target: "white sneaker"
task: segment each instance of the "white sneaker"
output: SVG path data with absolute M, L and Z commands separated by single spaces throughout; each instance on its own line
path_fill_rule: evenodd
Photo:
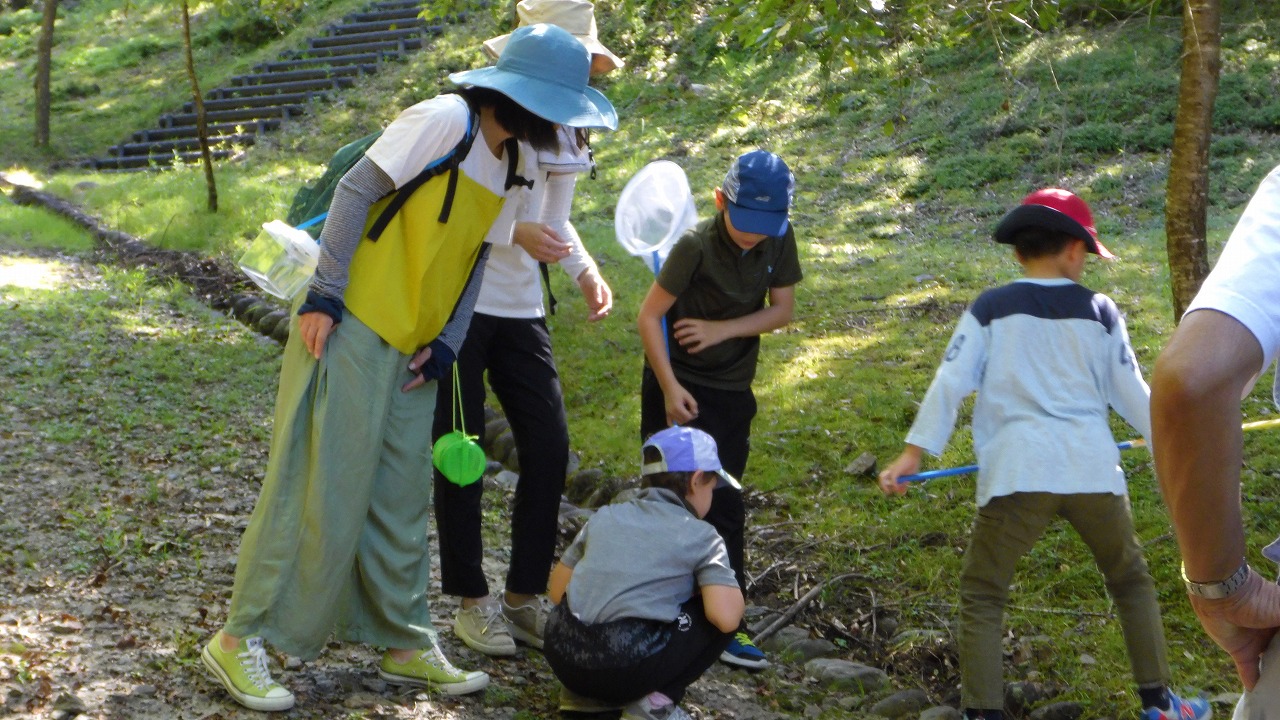
M 455 615 L 453 628 L 456 635 L 468 646 L 482 653 L 492 656 L 511 656 L 516 654 L 516 644 L 499 604 L 490 600 L 459 611 Z
M 676 704 L 668 697 L 659 692 L 654 692 L 630 704 L 622 711 L 621 720 L 693 720 L 691 716 Z
M 504 596 L 501 601 L 501 611 L 507 622 L 510 634 L 514 639 L 541 650 L 544 645 L 543 637 L 546 623 L 553 606 L 545 595 L 539 595 L 535 600 L 521 606 L 512 606 L 507 603 Z

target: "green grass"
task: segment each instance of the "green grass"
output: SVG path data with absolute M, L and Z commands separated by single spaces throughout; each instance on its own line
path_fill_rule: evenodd
M 622 128 L 593 138 L 600 178 L 580 180 L 575 223 L 617 295 L 613 317 L 589 325 L 575 286 L 562 274 L 552 274 L 561 309 L 550 321 L 576 452 L 613 475 L 635 475 L 641 353 L 633 318 L 653 275 L 612 240 L 613 203 L 628 178 L 650 160 L 669 157 L 685 167 L 704 216 L 731 157 L 761 144 L 785 156 L 798 176 L 795 220 L 806 278 L 798 288 L 796 322 L 765 338 L 756 391 L 760 401 L 747 484 L 784 503 L 786 510 L 762 510 L 758 523 L 799 520 L 798 533 L 821 540 L 801 559 L 831 574 L 857 570 L 875 582 L 847 584 L 824 595 L 827 608 L 866 608 L 874 599 L 908 629 L 954 622 L 955 583 L 973 512 L 973 478 L 939 480 L 902 500 L 882 498 L 870 480 L 846 475 L 845 465 L 865 451 L 886 462 L 896 455 L 959 313 L 982 289 L 1018 276 L 1011 253 L 989 241 L 990 229 L 1006 209 L 1036 185 L 1072 187 L 1092 204 L 1104 242 L 1122 259 L 1090 264 L 1084 283 L 1111 295 L 1126 314 L 1138 361 L 1149 371 L 1172 327 L 1163 231 L 1164 188 L 1176 95 L 1180 29 L 1176 19 L 1158 18 L 1036 36 L 1006 46 L 912 47 L 829 74 L 804 55 L 781 53 L 762 58 L 694 39 L 651 37 L 643 58 L 602 84 L 621 112 Z M 446 73 L 481 63 L 477 41 L 498 32 L 492 17 L 479 17 L 320 112 L 303 118 L 217 171 L 222 210 L 207 214 L 200 170 L 114 175 L 49 170 L 50 163 L 98 151 L 183 99 L 165 4 L 84 3 L 67 19 L 54 150 L 46 155 L 29 149 L 28 80 L 0 73 L 0 92 L 20 100 L 0 108 L 0 166 L 36 170 L 56 194 L 78 200 L 110 225 L 166 247 L 198 249 L 232 259 L 267 219 L 281 216 L 298 184 L 317 175 L 336 147 L 385 123 L 402 107 L 444 88 Z M 123 273 L 93 311 L 121 313 L 117 343 L 92 342 L 91 366 L 107 380 L 93 433 L 72 415 L 40 409 L 40 385 L 76 375 L 84 359 L 65 357 L 25 379 L 22 405 L 51 437 L 94 443 L 114 439 L 134 449 L 157 423 L 163 435 L 150 441 L 196 482 L 199 467 L 233 467 L 244 447 L 217 444 L 220 423 L 238 423 L 224 395 L 251 379 L 257 403 L 269 403 L 271 361 L 248 335 L 215 323 L 225 345 L 201 368 L 171 368 L 167 353 L 196 337 L 146 338 L 145 306 L 182 307 L 178 292 Z M 1083 544 L 1067 528 L 1055 527 L 1020 566 L 1012 601 L 1007 679 L 1036 679 L 1061 685 L 1094 716 L 1132 717 L 1135 703 L 1115 614 Z M 1279 160 L 1280 101 L 1273 90 L 1280 64 L 1280 23 L 1234 10 L 1224 24 L 1223 74 L 1211 164 L 1209 241 L 1215 254 L 1255 185 Z M 1225 692 L 1238 688 L 1228 662 L 1199 629 L 1179 589 L 1177 553 L 1145 450 L 1126 454 L 1136 525 L 1159 587 L 1177 688 Z M 1246 439 L 1245 509 L 1255 549 L 1274 538 L 1280 440 L 1264 431 Z M 170 428 L 163 396 L 149 420 L 111 391 L 114 383 L 167 379 L 187 373 L 210 408 L 208 428 Z M 72 232 L 37 211 L 0 204 L 0 245 L 76 247 Z M 296 36 L 231 56 L 206 43 L 201 61 L 213 82 L 297 41 Z M 28 67 L 22 17 L 5 15 L 14 33 L 0 37 L 0 69 Z M 967 409 L 945 454 L 930 468 L 972 463 Z M 164 73 L 110 97 L 128 63 L 164 59 Z M 87 43 L 97 9 L 114 7 L 132 31 Z M 1248 419 L 1273 415 L 1268 376 L 1246 402 Z M 643 42 L 625 19 L 602 19 L 602 34 L 625 30 L 626 44 Z M 317 27 L 338 3 L 298 20 Z M 57 295 L 23 301 L 53 312 Z M 677 76 L 706 87 L 703 96 L 684 88 Z M 1134 433 L 1117 419 L 1118 440 Z

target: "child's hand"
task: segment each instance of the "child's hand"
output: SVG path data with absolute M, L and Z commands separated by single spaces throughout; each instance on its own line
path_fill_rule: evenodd
M 880 489 L 887 495 L 905 495 L 910 484 L 898 482 L 898 477 L 915 474 L 919 471 L 921 456 L 921 448 L 909 446 L 903 453 L 881 472 L 879 476 Z
M 698 417 L 698 409 L 697 402 L 690 393 L 681 386 L 677 385 L 673 391 L 665 394 L 666 416 L 669 424 L 687 424 Z
M 726 339 L 720 331 L 722 324 L 716 321 L 690 318 L 682 318 L 674 324 L 674 337 L 685 350 L 692 354 L 696 354 L 702 350 L 720 343 Z

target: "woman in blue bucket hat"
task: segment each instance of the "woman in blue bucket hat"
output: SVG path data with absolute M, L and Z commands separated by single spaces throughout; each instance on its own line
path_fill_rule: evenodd
M 201 652 L 204 665 L 238 702 L 254 710 L 286 710 L 294 704 L 293 694 L 272 679 L 264 644 L 305 659 L 316 657 L 331 637 L 385 648 L 378 673 L 389 682 L 434 688 L 447 694 L 469 694 L 488 686 L 487 674 L 456 669 L 439 648 L 427 601 L 431 567 L 426 544 L 431 501 L 431 431 L 437 379 L 451 367 L 467 330 L 490 244 L 511 243 L 511 225 L 532 192 L 537 149 L 556 147 L 556 124 L 614 129 L 617 115 L 606 97 L 587 85 L 592 58 L 571 34 L 551 25 L 532 25 L 514 32 L 496 66 L 449 76 L 461 89 L 406 108 L 339 182 L 322 232 L 320 264 L 305 296 L 298 304 L 283 360 L 268 467 L 261 493 L 241 543 L 228 620 Z M 448 156 L 447 172 L 422 172 Z

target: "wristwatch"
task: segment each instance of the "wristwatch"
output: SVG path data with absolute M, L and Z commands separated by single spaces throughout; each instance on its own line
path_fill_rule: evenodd
M 1188 593 L 1206 599 L 1220 599 L 1227 598 L 1243 586 L 1249 575 L 1251 569 L 1246 559 L 1239 568 L 1229 577 L 1224 580 L 1213 582 L 1196 582 L 1189 579 L 1186 574 L 1185 564 L 1183 564 L 1181 574 Z

